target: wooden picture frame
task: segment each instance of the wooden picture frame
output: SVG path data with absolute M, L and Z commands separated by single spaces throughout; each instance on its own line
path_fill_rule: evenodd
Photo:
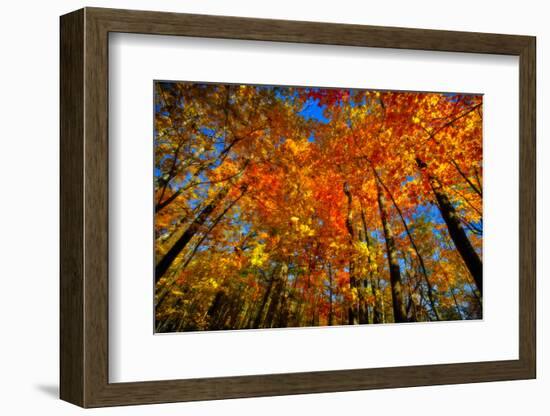
M 62 399 L 83 407 L 93 407 L 327 392 L 536 378 L 536 293 L 535 286 L 536 210 L 535 169 L 536 45 L 534 37 L 521 36 L 274 20 L 92 8 L 85 8 L 63 16 L 60 21 L 61 37 L 61 156 L 60 331 L 60 395 Z M 519 279 L 519 360 L 514 360 L 297 373 L 122 383 L 109 383 L 108 374 L 108 62 L 108 35 L 114 32 L 321 44 L 509 55 L 519 56 L 520 75 L 519 116 L 520 205 L 519 210 L 520 260 Z

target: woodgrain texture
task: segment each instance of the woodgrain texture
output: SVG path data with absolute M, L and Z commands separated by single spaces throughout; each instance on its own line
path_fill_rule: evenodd
M 106 9 L 86 8 L 61 17 L 61 317 L 61 398 L 83 407 L 90 407 L 311 393 L 535 378 L 536 373 L 535 292 L 535 200 L 535 37 L 333 24 Z M 119 32 L 357 46 L 513 55 L 520 56 L 520 190 L 520 268 L 519 272 L 520 340 L 518 360 L 300 373 L 127 383 L 108 383 L 108 36 L 108 32 Z
M 60 309 L 62 313 L 60 323 L 60 398 L 83 406 L 83 379 L 85 371 L 82 352 L 84 343 L 84 317 L 83 313 L 84 295 L 83 253 L 84 255 L 83 202 L 84 189 L 83 178 L 84 97 L 84 79 L 83 75 L 84 61 L 84 12 L 80 10 L 62 18 L 61 22 L 60 79 L 61 90 L 60 99 L 60 111 L 62 115 L 60 122 L 60 190 Z

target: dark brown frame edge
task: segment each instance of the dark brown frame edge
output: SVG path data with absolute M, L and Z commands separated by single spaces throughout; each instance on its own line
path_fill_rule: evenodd
M 61 65 L 60 120 L 61 140 L 60 315 L 60 395 L 62 399 L 83 407 L 92 407 L 343 391 L 385 388 L 526 379 L 536 378 L 536 300 L 535 251 L 536 215 L 535 200 L 536 42 L 534 37 L 522 36 L 335 24 L 93 8 L 84 8 L 61 17 Z M 513 55 L 519 56 L 520 74 L 520 144 L 520 188 L 519 360 L 332 371 L 127 383 L 108 383 L 108 36 L 108 32 L 118 32 L 356 46 Z

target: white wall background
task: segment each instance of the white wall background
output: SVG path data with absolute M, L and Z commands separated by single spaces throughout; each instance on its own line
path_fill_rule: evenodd
M 453 415 L 514 414 L 545 415 L 550 409 L 550 362 L 546 358 L 544 348 L 548 344 L 549 330 L 543 331 L 550 310 L 542 303 L 550 297 L 550 285 L 544 283 L 544 275 L 550 264 L 544 257 L 550 229 L 542 214 L 549 206 L 548 194 L 542 192 L 549 175 L 542 163 L 550 160 L 550 147 L 545 142 L 544 120 L 546 103 L 550 102 L 550 89 L 545 62 L 550 54 L 550 33 L 544 1 L 526 0 L 521 2 L 464 0 L 448 5 L 439 1 L 395 1 L 377 2 L 302 0 L 282 0 L 267 2 L 248 0 L 217 1 L 213 0 L 160 0 L 82 1 L 54 0 L 47 2 L 19 0 L 3 3 L 0 17 L 1 43 L 0 86 L 0 118 L 2 122 L 0 156 L 2 202 L 0 206 L 0 279 L 1 284 L 0 313 L 2 336 L 0 347 L 0 408 L 2 414 L 30 414 L 75 415 L 85 411 L 58 400 L 58 179 L 59 169 L 58 124 L 59 53 L 58 16 L 83 6 L 97 6 L 287 19 L 536 35 L 538 39 L 538 250 L 539 376 L 537 380 L 343 393 L 262 398 L 91 410 L 88 414 L 117 415 L 159 415 L 176 413 L 180 415 L 256 415 L 303 414 L 332 415 L 348 411 L 361 414 Z

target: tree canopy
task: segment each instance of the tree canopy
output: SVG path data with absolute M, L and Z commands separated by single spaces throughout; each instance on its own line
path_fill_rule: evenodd
M 460 94 L 168 82 L 155 82 L 155 156 L 155 294 L 156 332 L 386 323 L 470 319 L 479 319 L 482 314 L 482 95 Z

